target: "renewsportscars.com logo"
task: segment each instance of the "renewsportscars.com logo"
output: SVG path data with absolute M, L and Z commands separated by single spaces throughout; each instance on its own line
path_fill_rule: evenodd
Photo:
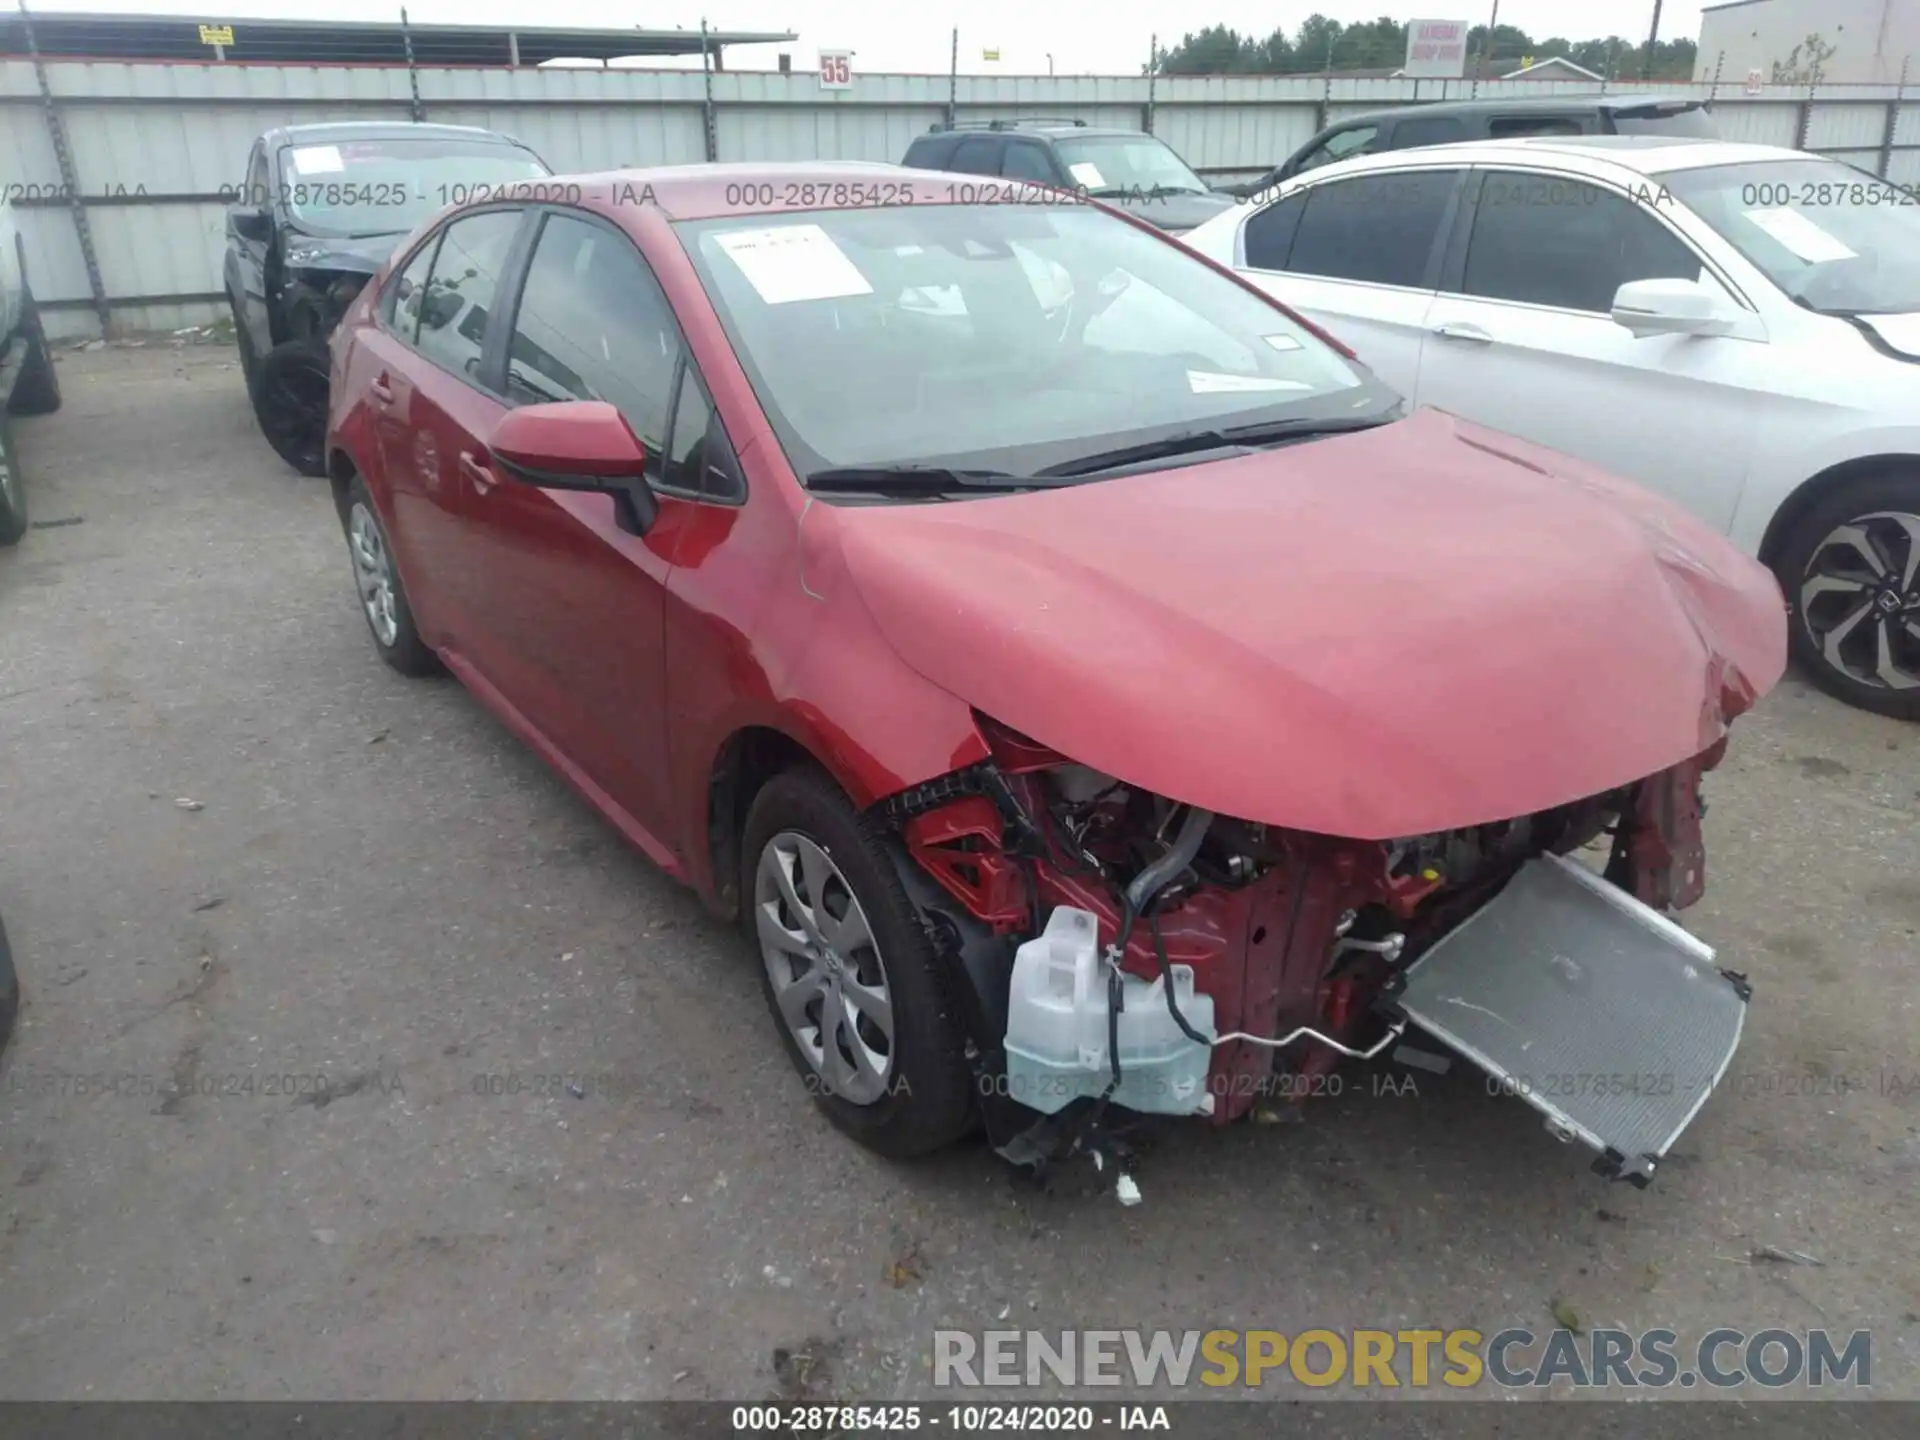
M 1862 1390 L 1871 1386 L 1871 1335 L 1854 1330 L 1841 1341 L 1827 1331 L 1713 1329 L 1688 1345 L 1672 1329 L 1571 1331 L 1509 1328 L 1488 1336 L 1476 1329 L 1276 1331 L 1006 1330 L 933 1332 L 932 1383 L 938 1388 L 1129 1386 L 1141 1390 L 1161 1385 L 1251 1388 L 1270 1386 L 1385 1388 L 1542 1388 L 1559 1384 L 1584 1389 L 1715 1389 L 1847 1386 Z

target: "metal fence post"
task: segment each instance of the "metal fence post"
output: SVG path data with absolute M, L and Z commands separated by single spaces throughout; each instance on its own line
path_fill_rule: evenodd
M 1820 71 L 1817 63 L 1809 75 L 1807 96 L 1799 103 L 1796 127 L 1795 149 L 1806 150 L 1815 95 L 1820 78 Z
M 708 41 L 709 29 L 708 21 L 703 17 L 701 24 L 701 48 L 704 87 L 703 114 L 705 157 L 709 164 L 718 161 L 717 132 L 714 108 L 713 87 L 713 70 Z
M 421 98 L 413 42 L 407 10 L 402 6 L 400 13 L 402 36 L 410 89 L 410 117 L 416 124 L 424 120 L 424 110 Z
M 1158 60 L 1157 33 L 1150 38 L 1150 62 L 1147 75 L 1148 87 L 1143 119 L 1143 128 L 1146 133 L 1152 134 L 1154 125 Z
M 958 30 L 956 26 L 952 32 L 950 57 L 949 96 L 946 109 L 946 124 L 950 130 L 957 122 L 957 77 L 958 55 Z
M 1725 54 L 1722 49 L 1717 55 L 1715 67 L 1710 85 L 1709 95 L 1706 108 L 1710 111 L 1716 98 L 1724 64 Z
M 101 329 L 102 339 L 113 335 L 111 307 L 100 268 L 76 169 L 60 112 L 52 91 L 44 60 L 38 48 L 31 15 L 24 0 L 20 0 L 19 11 L 41 97 L 48 136 L 55 155 L 71 218 L 82 254 L 93 304 Z
M 1879 176 L 1884 179 L 1889 178 L 1911 58 L 1910 56 L 1903 59 L 1895 96 L 1888 104 L 1878 171 Z

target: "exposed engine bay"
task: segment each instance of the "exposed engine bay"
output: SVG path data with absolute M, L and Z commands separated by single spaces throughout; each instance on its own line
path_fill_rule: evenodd
M 1711 968 L 1712 952 L 1665 917 L 1702 893 L 1701 775 L 1719 761 L 1725 741 L 1671 770 L 1543 812 L 1436 833 L 1370 841 L 1293 831 L 1218 815 L 1135 789 L 980 716 L 993 759 L 894 796 L 880 807 L 921 877 L 919 908 L 967 979 L 976 1068 L 992 1141 L 1009 1160 L 1039 1166 L 1077 1147 L 1112 1156 L 1130 1194 L 1123 1149 L 1107 1137 L 1122 1115 L 1198 1115 L 1224 1125 L 1258 1110 L 1298 1106 L 1342 1059 L 1380 1056 L 1414 1027 L 1519 1088 L 1519 1066 L 1558 1062 L 1523 1037 L 1553 1032 L 1580 1048 L 1581 1007 L 1621 992 L 1631 1033 L 1634 992 L 1720 975 L 1682 1095 L 1670 1097 L 1683 1127 L 1731 1057 L 1747 992 L 1742 977 Z M 1665 1110 L 1630 1131 L 1658 1137 L 1633 1155 L 1618 1151 L 1607 1131 L 1614 1118 L 1556 1102 L 1536 1104 L 1559 1139 L 1583 1139 L 1598 1152 L 1597 1171 L 1644 1184 L 1670 1137 Z M 1602 836 L 1612 841 L 1603 876 L 1564 858 Z M 1446 1015 L 1493 1015 L 1496 1038 L 1481 1045 Z M 1445 1012 L 1438 1021 L 1397 1001 L 1431 955 L 1418 1003 Z M 1624 1073 L 1666 1065 L 1635 1052 L 1607 1068 Z M 1625 940 L 1636 946 L 1633 973 L 1610 979 Z M 1562 968 L 1537 985 L 1531 977 L 1548 963 Z M 1496 995 L 1474 989 L 1497 970 Z M 1513 1009 L 1516 995 L 1543 1013 Z

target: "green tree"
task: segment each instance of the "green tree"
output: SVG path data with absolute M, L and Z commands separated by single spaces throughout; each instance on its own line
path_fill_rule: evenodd
M 1817 32 L 1807 36 L 1803 41 L 1795 45 L 1784 60 L 1772 62 L 1770 80 L 1774 84 L 1796 85 L 1817 83 L 1826 63 L 1837 53 L 1837 47 L 1828 45 L 1821 34 Z

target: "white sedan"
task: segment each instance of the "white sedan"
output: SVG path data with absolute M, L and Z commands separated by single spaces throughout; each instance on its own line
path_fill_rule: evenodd
M 1314 170 L 1202 224 L 1182 241 L 1241 274 L 1341 339 L 1416 405 L 1431 405 L 1605 466 L 1683 504 L 1770 565 L 1792 608 L 1792 652 L 1816 682 L 1854 705 L 1920 720 L 1920 197 L 1831 159 L 1775 147 L 1645 136 L 1522 139 L 1392 152 Z

